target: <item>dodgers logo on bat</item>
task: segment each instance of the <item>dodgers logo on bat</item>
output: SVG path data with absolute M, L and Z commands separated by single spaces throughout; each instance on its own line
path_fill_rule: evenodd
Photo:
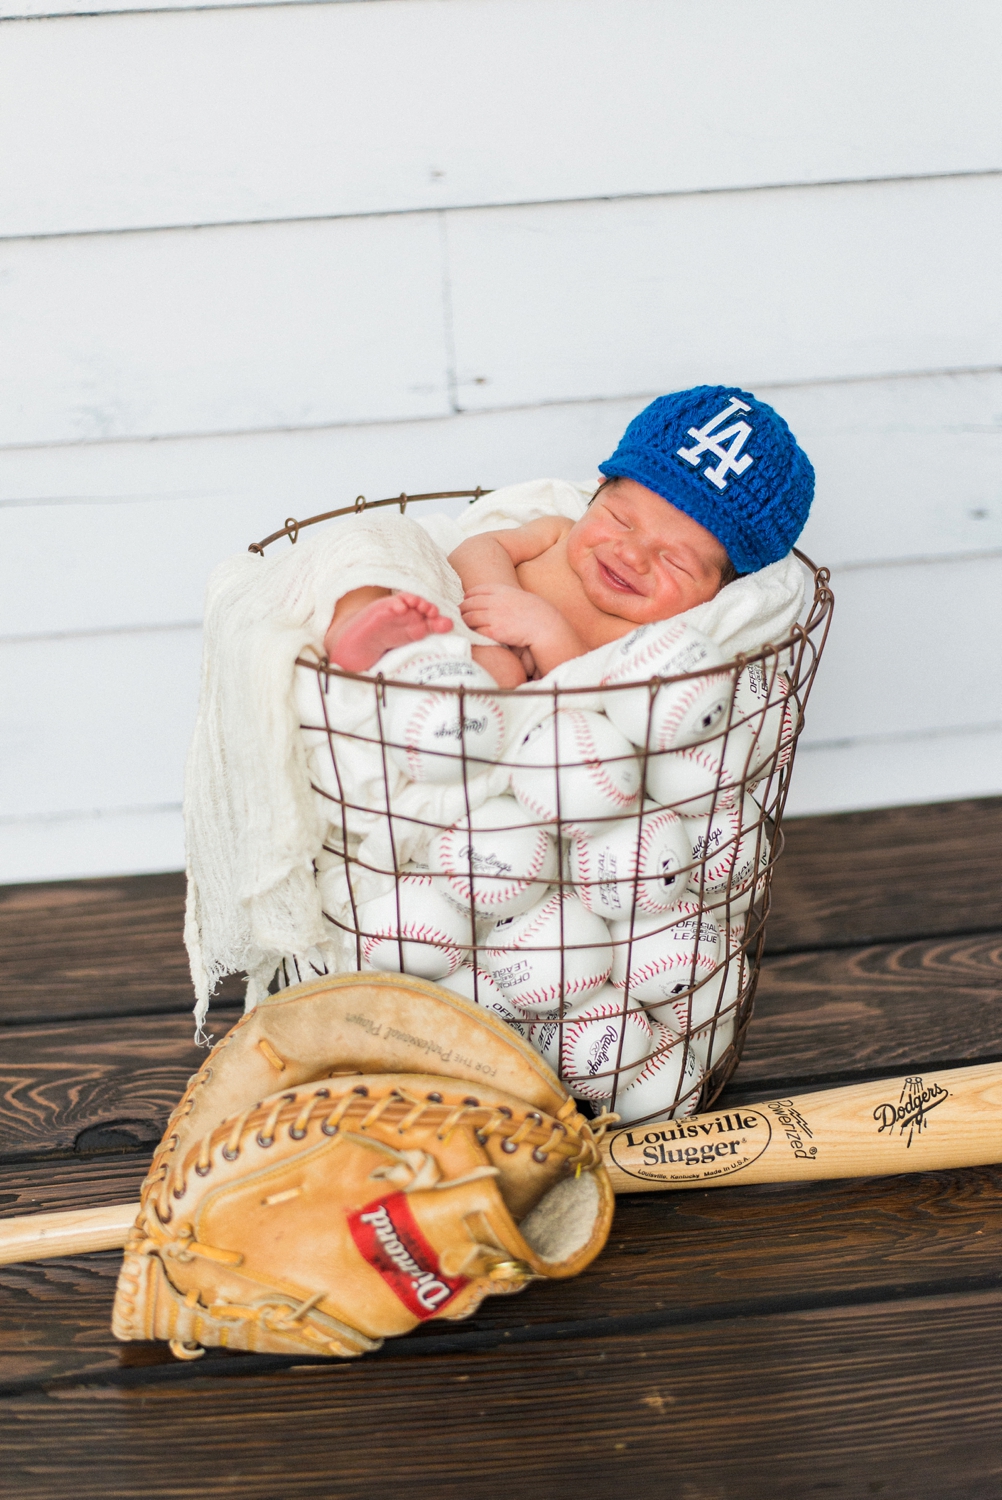
M 921 1134 L 928 1126 L 930 1112 L 944 1102 L 949 1097 L 949 1092 L 934 1081 L 926 1083 L 921 1076 L 905 1077 L 898 1102 L 886 1102 L 879 1105 L 872 1113 L 878 1126 L 878 1134 L 888 1133 L 892 1137 L 896 1132 L 901 1136 L 907 1136 L 906 1146 L 910 1148 L 914 1137 Z
M 621 1170 L 634 1177 L 666 1184 L 711 1180 L 739 1172 L 758 1159 L 767 1148 L 772 1137 L 772 1126 L 767 1115 L 758 1109 L 743 1107 L 691 1122 L 665 1122 L 635 1126 L 616 1132 L 610 1140 L 610 1158 Z

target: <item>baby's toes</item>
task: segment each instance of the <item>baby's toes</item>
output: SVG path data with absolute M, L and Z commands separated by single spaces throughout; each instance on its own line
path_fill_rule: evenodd
M 423 616 L 428 617 L 437 613 L 436 606 L 420 596 L 406 592 L 400 592 L 395 596 L 407 609 Z

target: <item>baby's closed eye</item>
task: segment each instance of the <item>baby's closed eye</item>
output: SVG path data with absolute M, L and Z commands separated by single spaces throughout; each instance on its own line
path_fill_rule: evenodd
M 675 571 L 680 571 L 690 578 L 694 577 L 693 566 L 689 561 L 669 552 L 661 552 L 660 561 Z

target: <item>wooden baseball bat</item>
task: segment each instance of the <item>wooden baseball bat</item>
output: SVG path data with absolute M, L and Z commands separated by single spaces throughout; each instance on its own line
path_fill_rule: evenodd
M 847 1086 L 817 1093 L 772 1099 L 751 1105 L 731 1106 L 684 1120 L 614 1128 L 603 1140 L 603 1156 L 616 1193 L 902 1173 L 992 1164 L 1002 1161 L 1002 1062 Z M 0 1264 L 122 1247 L 139 1210 L 138 1202 L 105 1208 L 24 1216 L 0 1222 Z
M 892 1174 L 1002 1163 L 1002 1063 L 993 1063 L 840 1087 L 826 1091 L 725 1108 L 685 1120 L 615 1128 L 604 1137 L 603 1153 L 616 1193 Z

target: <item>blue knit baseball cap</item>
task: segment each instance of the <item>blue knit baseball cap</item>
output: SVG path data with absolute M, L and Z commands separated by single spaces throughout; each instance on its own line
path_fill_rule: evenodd
M 785 556 L 797 540 L 807 520 L 814 492 L 814 469 L 783 419 L 768 405 L 741 389 L 721 386 L 702 386 L 657 398 L 629 424 L 613 456 L 598 467 L 605 476 L 630 478 L 656 493 L 700 523 L 720 541 L 738 573 L 751 573 Z

